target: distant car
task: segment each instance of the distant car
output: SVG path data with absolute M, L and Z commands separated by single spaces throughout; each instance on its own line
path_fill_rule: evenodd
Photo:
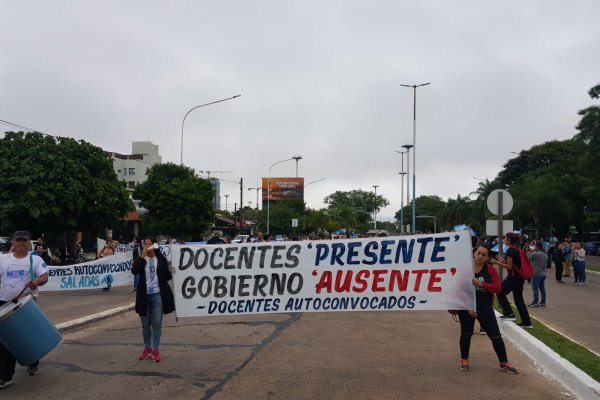
M 245 243 L 248 241 L 249 235 L 238 235 L 230 242 L 235 243 Z
M 0 237 L 0 254 L 8 253 L 8 252 L 10 249 L 12 241 L 10 237 Z
M 587 242 L 585 243 L 584 244 L 584 249 L 587 255 L 596 255 L 598 250 L 597 246 L 593 243 L 591 242 Z
M 280 241 L 285 241 L 286 239 L 281 235 L 276 235 L 275 240 L 279 242 Z

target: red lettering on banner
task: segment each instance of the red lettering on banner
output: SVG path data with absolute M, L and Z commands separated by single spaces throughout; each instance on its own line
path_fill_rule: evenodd
M 353 288 L 354 291 L 360 293 L 365 292 L 368 286 L 367 277 L 368 279 L 370 275 L 370 270 L 360 270 L 362 271 L 358 271 L 356 275 L 355 282 L 360 285 L 359 287 L 355 286 Z
M 332 270 L 323 271 L 315 288 L 318 295 L 323 289 L 328 293 L 348 293 L 352 292 L 357 293 L 364 293 L 369 287 L 373 293 L 382 292 L 388 292 L 390 293 L 407 291 L 409 282 L 413 277 L 413 292 L 421 292 L 423 279 L 427 279 L 426 291 L 431 292 L 442 292 L 443 287 L 439 285 L 443 279 L 440 275 L 448 273 L 447 269 L 434 269 L 430 270 L 426 269 L 410 270 L 365 270 L 354 271 L 349 269 L 347 270 L 337 270 L 334 278 Z M 313 276 L 318 276 L 317 271 L 313 271 Z
M 374 277 L 373 275 L 372 291 L 375 292 L 380 292 L 385 291 L 385 287 L 379 286 L 379 283 L 384 283 L 384 278 L 380 275 L 385 275 L 389 271 L 385 270 L 375 270 L 373 271 Z
M 441 282 L 441 278 L 436 275 L 441 274 L 445 274 L 447 270 L 443 269 L 436 269 L 430 271 L 430 277 L 427 289 L 430 292 L 441 292 L 443 288 L 439 287 L 435 287 L 434 284 L 437 283 Z
M 410 271 L 406 270 L 402 271 L 396 270 L 392 270 L 388 289 L 390 292 L 394 291 L 394 283 L 397 283 L 398 292 L 402 292 L 407 290 L 408 283 L 409 279 L 409 275 Z
M 321 291 L 324 287 L 327 291 L 327 293 L 331 293 L 332 287 L 331 289 L 331 284 L 332 276 L 331 271 L 324 271 L 319 281 L 315 286 L 317 295 L 318 293 L 319 295 Z

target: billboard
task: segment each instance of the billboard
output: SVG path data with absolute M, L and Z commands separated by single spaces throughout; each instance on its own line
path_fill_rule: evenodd
M 304 178 L 276 178 L 273 177 L 269 178 L 262 178 L 262 197 L 263 205 L 267 204 L 269 195 L 268 184 L 270 178 L 270 201 L 271 203 L 283 200 L 299 200 L 303 201 L 304 197 Z

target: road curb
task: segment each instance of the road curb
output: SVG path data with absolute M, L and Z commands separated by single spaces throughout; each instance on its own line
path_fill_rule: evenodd
M 502 334 L 508 339 L 521 351 L 537 363 L 542 366 L 544 371 L 570 391 L 578 398 L 585 399 L 600 399 L 600 384 L 567 360 L 546 345 L 513 322 L 503 321 L 498 321 Z M 498 318 L 501 314 L 496 311 L 496 315 Z
M 80 326 L 103 319 L 114 316 L 127 311 L 134 309 L 136 303 L 131 303 L 131 304 L 107 310 L 94 314 L 55 325 L 57 329 L 62 332 L 66 330 L 72 329 Z

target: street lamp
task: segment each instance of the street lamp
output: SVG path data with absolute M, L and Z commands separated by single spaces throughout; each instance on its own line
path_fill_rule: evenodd
M 258 211 L 259 207 L 259 190 L 262 190 L 262 187 L 256 187 L 254 188 L 248 188 L 249 191 L 254 190 L 256 190 L 256 208 Z
M 377 228 L 377 223 L 376 219 L 377 215 L 377 204 L 376 204 L 375 203 L 374 218 L 374 230 L 378 229 Z M 377 189 L 380 186 L 378 185 L 373 185 L 375 197 L 375 202 L 377 203 Z
M 321 178 L 321 179 L 313 181 L 310 182 L 304 185 L 304 189 L 305 188 L 310 185 L 324 180 L 327 178 Z
M 184 125 L 186 118 L 190 112 L 198 108 L 204 107 L 210 105 L 229 100 L 234 99 L 241 96 L 242 95 L 235 95 L 235 96 L 228 98 L 208 103 L 196 106 L 190 109 L 185 115 L 182 122 L 181 135 L 181 139 L 180 160 L 180 165 L 183 165 L 182 159 L 183 155 L 183 145 L 184 129 Z
M 226 199 L 226 204 L 225 211 L 229 210 L 228 209 L 228 200 L 229 194 L 226 194 L 224 195 Z
M 402 147 L 406 149 L 407 157 L 407 191 L 406 204 L 408 205 L 410 202 L 410 185 L 409 181 L 410 173 L 410 151 L 413 147 L 414 146 L 410 144 L 406 144 L 402 146 Z
M 416 204 L 415 200 L 416 184 L 416 88 L 424 86 L 431 84 L 429 83 L 425 83 L 417 85 L 409 85 L 401 84 L 400 86 L 413 88 L 414 92 L 414 102 L 413 125 L 413 176 L 413 187 L 412 200 L 413 198 L 412 207 L 412 229 L 414 234 L 416 231 Z
M 293 156 L 292 159 L 296 160 L 296 178 L 298 178 L 298 163 L 301 158 L 302 160 L 302 156 L 298 155 L 300 156 Z
M 268 179 L 267 194 L 267 234 L 270 234 L 270 209 L 271 187 L 271 171 L 273 167 L 274 166 L 280 163 L 290 161 L 295 159 L 295 157 L 290 158 L 273 163 L 269 169 Z M 301 156 L 296 156 L 296 157 L 300 157 L 301 159 Z
M 400 234 L 404 233 L 404 215 L 403 211 L 404 203 L 403 199 L 404 195 L 403 193 L 404 183 L 404 177 L 407 173 L 403 171 L 398 173 L 401 175 L 401 210 L 400 214 L 401 218 L 400 219 L 401 227 Z
M 398 173 L 401 175 L 401 205 L 400 216 L 401 216 L 400 220 L 401 226 L 400 233 L 402 234 L 404 231 L 404 220 L 403 205 L 403 201 L 404 193 L 403 195 L 404 181 L 404 175 L 406 175 L 406 172 L 404 172 L 404 154 L 409 152 L 408 148 L 406 151 L 400 151 L 396 150 L 397 153 L 401 154 L 401 172 Z

